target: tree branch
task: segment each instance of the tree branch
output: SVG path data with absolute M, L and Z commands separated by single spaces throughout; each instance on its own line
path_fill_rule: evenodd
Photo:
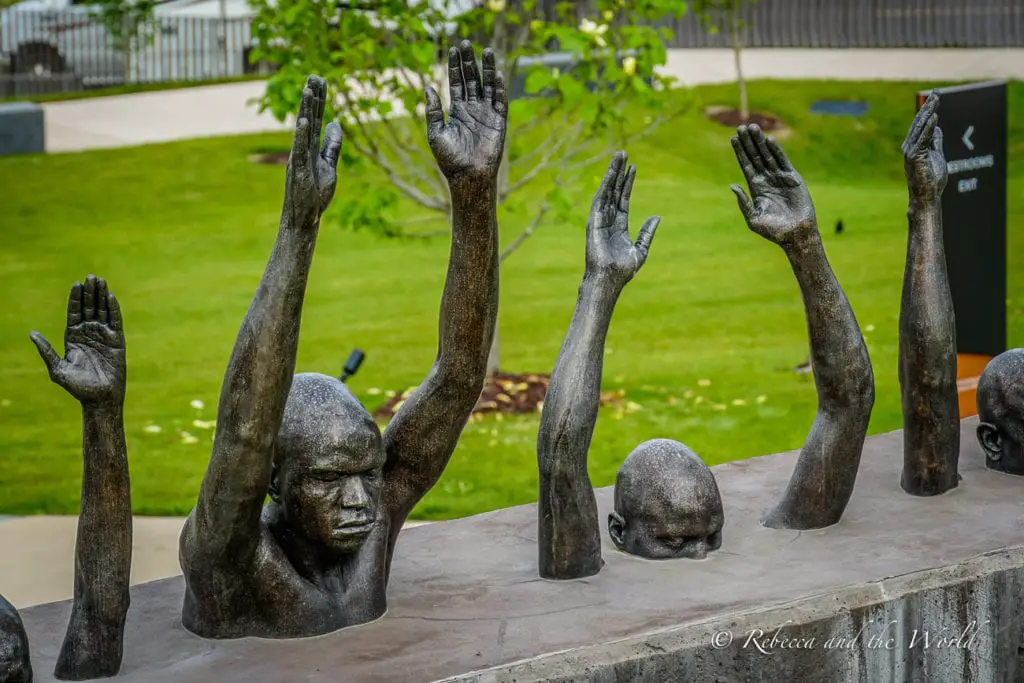
M 423 193 L 415 186 L 408 183 L 400 176 L 387 157 L 376 144 L 373 138 L 368 132 L 361 116 L 357 113 L 351 116 L 368 146 L 360 144 L 359 136 L 351 136 L 348 141 L 362 154 L 368 157 L 382 169 L 395 187 L 412 200 L 427 208 L 442 212 L 448 212 L 448 203 L 428 196 Z M 352 106 L 346 94 L 341 94 L 347 108 Z
M 565 145 L 570 140 L 577 140 L 582 130 L 583 122 L 578 122 L 574 127 L 574 132 L 560 137 L 559 141 L 553 145 L 546 145 L 548 150 L 537 164 L 514 183 L 510 184 L 506 194 L 512 194 L 523 187 L 534 179 L 543 171 L 551 166 L 551 160 Z
M 523 242 L 531 236 L 546 214 L 550 210 L 550 206 L 548 202 L 544 201 L 535 217 L 523 232 L 514 239 L 501 253 L 499 259 L 499 264 L 503 263 L 507 257 L 511 255 Z

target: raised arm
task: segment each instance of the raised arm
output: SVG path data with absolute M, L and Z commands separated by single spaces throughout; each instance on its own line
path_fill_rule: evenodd
M 749 229 L 784 248 L 798 282 L 804 302 L 811 347 L 812 366 L 818 398 L 817 414 L 783 498 L 765 514 L 761 522 L 772 528 L 807 529 L 826 527 L 839 521 L 852 493 L 874 400 L 874 380 L 867 349 L 851 307 L 828 262 L 817 227 L 815 211 L 805 184 L 774 139 L 766 139 L 758 126 L 741 126 L 731 142 L 753 197 L 749 199 L 740 186 L 732 186 Z
M 61 359 L 41 333 L 30 334 L 53 380 L 81 403 L 83 419 L 83 472 L 79 520 L 76 540 L 73 607 L 63 644 L 56 663 L 55 677 L 66 680 L 83 680 L 116 675 L 121 665 L 125 619 L 128 610 L 132 543 L 132 522 L 129 475 L 123 419 L 126 384 L 125 343 L 119 304 L 104 280 L 90 275 L 83 284 L 75 283 L 70 292 L 64 343 L 65 357 Z
M 587 456 L 598 413 L 605 341 L 614 308 L 621 291 L 646 261 L 648 251 L 660 219 L 650 218 L 641 229 L 635 244 L 631 241 L 628 226 L 629 201 L 635 176 L 635 167 L 626 165 L 626 153 L 616 153 L 595 197 L 586 230 L 586 265 L 578 296 L 576 308 L 550 380 L 542 412 L 537 445 L 539 473 L 538 540 L 540 576 L 551 579 L 572 579 L 595 575 L 602 567 L 600 529 L 596 501 L 587 470 Z
M 210 462 L 201 487 L 198 502 L 183 531 L 181 552 L 185 563 L 201 557 L 233 564 L 256 547 L 260 512 L 267 493 L 272 465 L 272 445 L 278 431 L 294 373 L 303 300 L 321 216 L 333 196 L 341 141 L 340 127 L 335 123 L 328 125 L 321 151 L 320 132 L 327 93 L 325 81 L 311 75 L 304 90 L 286 176 L 285 197 L 277 239 L 265 271 L 242 325 L 224 377 L 218 408 L 218 426 Z
M 505 139 L 507 102 L 504 80 L 490 50 L 483 50 L 482 83 L 471 43 L 464 41 L 460 49 L 452 48 L 449 53 L 450 112 L 446 122 L 439 97 L 432 87 L 426 90 L 427 140 L 450 188 L 452 241 L 448 271 L 441 303 L 438 355 L 427 377 L 396 414 L 383 435 L 386 454 L 383 501 L 391 520 L 391 546 L 406 516 L 440 476 L 479 397 L 485 379 L 487 359 L 494 332 L 498 302 L 497 175 Z
M 947 167 L 943 152 L 941 131 L 937 125 L 938 94 L 932 93 L 916 117 L 903 145 L 906 174 L 910 198 L 908 212 L 909 234 L 899 327 L 899 367 L 904 433 L 904 464 L 900 484 L 907 493 L 922 496 L 941 494 L 957 486 L 960 437 L 958 397 L 956 382 L 957 368 L 955 320 L 944 255 L 941 197 L 947 178 Z

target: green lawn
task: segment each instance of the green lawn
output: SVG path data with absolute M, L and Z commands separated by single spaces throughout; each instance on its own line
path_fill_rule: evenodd
M 251 164 L 246 158 L 253 150 L 287 144 L 287 136 L 267 135 L 177 143 L 125 150 L 0 159 L 0 274 L 9 286 L 0 321 L 0 513 L 76 513 L 81 472 L 80 415 L 74 401 L 49 381 L 27 333 L 38 328 L 60 347 L 66 293 L 72 281 L 92 272 L 107 277 L 125 312 L 129 365 L 126 419 L 135 511 L 144 514 L 185 514 L 193 504 L 209 454 L 211 433 L 191 426 L 194 419 L 213 420 L 220 382 L 238 328 L 275 238 L 284 169 Z M 729 131 L 703 119 L 695 112 L 629 150 L 639 169 L 632 207 L 634 230 L 650 213 L 664 216 L 647 265 L 620 299 L 609 337 L 604 372 L 605 389 L 622 389 L 639 408 L 629 413 L 603 409 L 591 449 L 590 470 L 595 485 L 609 485 L 626 453 L 643 440 L 663 436 L 685 441 L 712 464 L 800 447 L 814 415 L 816 394 L 810 377 L 788 371 L 808 355 L 800 295 L 781 250 L 747 231 L 727 185 L 742 180 L 729 146 Z M 829 256 L 869 341 L 878 391 L 870 431 L 883 432 L 901 426 L 897 377 L 897 326 L 905 250 L 906 199 L 899 145 L 913 115 L 915 84 L 758 82 L 750 85 L 752 106 L 781 116 L 793 129 L 783 145 L 812 190 Z M 402 389 L 421 381 L 435 355 L 437 312 L 448 252 L 447 239 L 396 242 L 324 226 L 306 299 L 298 370 L 336 373 L 353 346 L 367 350 L 367 362 L 350 384 L 371 409 L 385 399 L 377 390 Z M 596 179 L 578 194 L 578 216 L 571 225 L 546 225 L 507 262 L 502 277 L 500 320 L 504 370 L 550 371 L 574 306 L 583 260 L 583 226 Z M 492 417 L 469 425 L 446 473 L 413 515 L 422 518 L 450 518 L 536 499 L 536 416 L 499 420 Z M 1024 85 L 1011 88 L 1010 217 L 1012 344 L 1024 341 Z M 865 119 L 810 115 L 807 107 L 818 98 L 861 98 L 872 104 Z M 699 88 L 703 104 L 731 103 L 732 87 Z M 511 216 L 501 224 L 506 242 L 519 228 Z M 199 437 L 198 443 L 183 443 L 181 429 Z M 847 229 L 837 237 L 831 228 L 840 218 Z M 143 430 L 149 423 L 163 427 L 156 435 Z

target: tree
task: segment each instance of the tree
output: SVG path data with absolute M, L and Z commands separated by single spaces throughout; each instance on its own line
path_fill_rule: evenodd
M 499 207 L 504 219 L 521 225 L 519 233 L 501 252 L 502 263 L 545 222 L 566 218 L 572 211 L 569 193 L 590 167 L 682 112 L 666 105 L 669 79 L 654 72 L 665 61 L 670 29 L 652 26 L 656 20 L 683 12 L 686 6 L 674 0 L 591 0 L 585 4 L 536 0 L 402 0 L 310 2 L 306 0 L 253 0 L 257 13 L 252 26 L 258 45 L 251 59 L 266 60 L 281 67 L 269 81 L 261 106 L 281 120 L 298 105 L 305 73 L 320 73 L 329 82 L 335 115 L 345 133 L 342 162 L 349 170 L 373 166 L 391 181 L 385 187 L 367 181 L 364 174 L 349 172 L 334 214 L 348 229 L 370 228 L 390 237 L 421 237 L 446 232 L 450 202 L 447 187 L 425 145 L 423 97 L 426 86 L 446 79 L 447 48 L 464 37 L 494 50 L 512 95 L 525 94 L 512 108 L 499 184 Z M 498 336 L 496 332 L 489 372 L 498 370 Z M 415 208 L 397 219 L 400 202 Z
M 758 0 L 691 0 L 691 9 L 711 34 L 725 32 L 730 46 L 733 52 L 740 98 L 740 111 L 743 122 L 749 119 L 749 109 L 746 85 L 741 62 L 741 53 L 744 46 L 744 35 L 747 25 L 742 16 L 743 5 L 754 3 Z
M 103 25 L 110 35 L 113 49 L 121 53 L 125 60 L 125 81 L 130 82 L 132 75 L 133 57 L 143 45 L 151 44 L 155 34 L 154 9 L 157 4 L 156 0 L 94 0 L 93 5 L 94 16 Z

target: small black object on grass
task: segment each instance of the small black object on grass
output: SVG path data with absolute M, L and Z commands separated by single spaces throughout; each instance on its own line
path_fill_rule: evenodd
M 344 382 L 350 377 L 356 373 L 361 365 L 365 358 L 365 353 L 361 350 L 357 348 L 352 351 L 344 365 L 342 373 L 340 377 L 340 381 Z

